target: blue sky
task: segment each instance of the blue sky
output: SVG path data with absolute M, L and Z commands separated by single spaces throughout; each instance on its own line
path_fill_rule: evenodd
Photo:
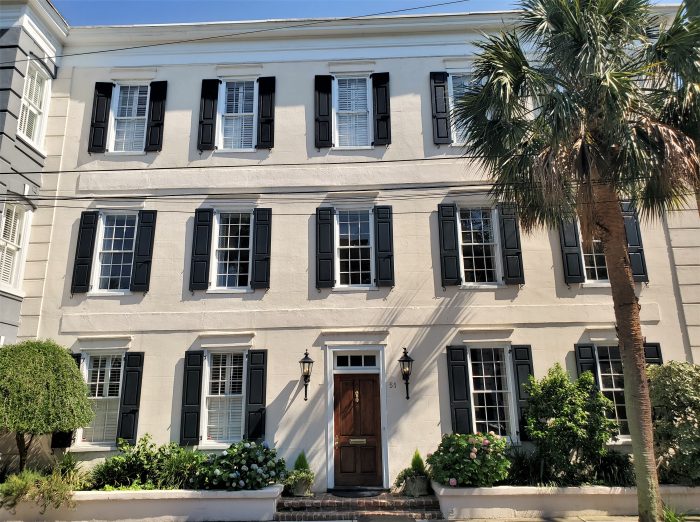
M 53 0 L 54 4 L 71 25 L 92 25 L 219 21 L 279 18 L 331 17 L 356 16 L 417 7 L 447 2 L 451 0 L 383 0 L 379 1 L 359 0 Z M 457 3 L 410 11 L 404 14 L 441 13 L 510 9 L 516 4 L 510 0 L 463 0 Z

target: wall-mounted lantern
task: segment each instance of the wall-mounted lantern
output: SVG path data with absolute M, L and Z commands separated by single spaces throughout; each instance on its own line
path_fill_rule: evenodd
M 314 361 L 309 357 L 308 350 L 306 350 L 303 358 L 299 362 L 301 369 L 301 373 L 304 385 L 304 400 L 307 401 L 308 397 L 307 393 Z
M 414 359 L 409 356 L 406 348 L 404 347 L 402 356 L 399 360 L 402 377 L 405 383 L 406 391 L 406 399 L 409 400 L 409 381 L 412 371 L 412 366 Z

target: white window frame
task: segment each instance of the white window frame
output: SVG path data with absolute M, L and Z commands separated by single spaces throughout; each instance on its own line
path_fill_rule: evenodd
M 101 271 L 101 267 L 100 254 L 104 238 L 105 218 L 108 215 L 135 215 L 134 248 L 132 258 L 132 277 L 133 275 L 134 259 L 136 247 L 136 238 L 138 233 L 139 223 L 138 210 L 107 210 L 99 212 L 97 233 L 94 248 L 92 266 L 92 271 L 90 281 L 90 289 L 87 295 L 131 295 L 131 289 L 99 289 L 99 279 Z
M 458 239 L 460 276 L 461 282 L 460 287 L 467 289 L 491 289 L 504 286 L 503 279 L 503 274 L 499 217 L 497 208 L 487 204 L 481 205 L 476 204 L 468 205 L 458 205 L 457 228 Z M 462 210 L 480 209 L 486 209 L 491 208 L 491 219 L 494 237 L 494 257 L 496 277 L 496 281 L 492 282 L 466 282 L 464 276 L 464 262 L 462 234 L 461 214 Z
M 582 266 L 585 280 L 582 284 L 587 287 L 606 287 L 610 286 L 609 273 L 607 279 L 589 279 L 588 274 L 586 262 L 586 255 L 584 250 L 584 246 L 583 237 L 581 233 L 581 228 L 580 223 L 577 219 L 577 226 L 579 237 L 580 253 Z M 607 260 L 606 262 L 606 272 L 607 270 Z
M 49 106 L 52 78 L 42 66 L 35 60 L 30 60 L 25 78 L 22 95 L 20 109 L 20 114 L 18 114 L 17 129 L 17 133 L 19 137 L 34 147 L 43 154 L 45 137 Z M 42 108 L 37 121 L 36 138 L 32 139 L 20 130 L 21 107 L 26 103 L 35 112 L 39 112 L 32 103 L 25 99 L 25 91 L 27 79 L 32 72 L 36 72 L 37 74 L 42 76 L 45 82 L 45 88 L 42 94 Z
M 200 441 L 197 448 L 208 449 L 226 449 L 233 443 L 244 439 L 245 435 L 245 425 L 247 393 L 247 378 L 249 359 L 249 349 L 223 347 L 204 350 L 202 381 L 202 393 L 200 401 L 201 406 L 200 425 Z M 207 401 L 211 379 L 211 360 L 213 354 L 239 354 L 243 355 L 243 370 L 241 399 L 242 403 L 241 436 L 239 440 L 233 439 L 229 441 L 211 441 L 207 440 L 208 413 Z
M 472 76 L 472 72 L 465 70 L 452 70 L 448 72 L 448 104 L 450 117 L 451 137 L 451 146 L 460 147 L 465 145 L 466 141 L 458 139 L 459 134 L 455 124 L 454 111 L 456 107 L 454 93 L 453 81 L 455 76 Z
M 8 205 L 19 206 L 24 212 L 21 225 L 20 236 L 20 242 L 18 250 L 18 255 L 15 260 L 11 282 L 10 284 L 0 282 L 0 290 L 23 298 L 22 285 L 29 241 L 29 235 L 33 213 L 31 208 L 27 205 L 17 202 L 4 202 L 1 207 L 0 222 L 0 241 L 5 242 L 1 238 L 1 234 L 4 227 L 6 216 L 5 211 Z
M 602 381 L 600 362 L 598 352 L 598 347 L 610 347 L 617 346 L 613 343 L 599 343 L 594 345 L 594 354 L 596 367 L 595 378 L 597 386 L 601 393 L 603 393 L 604 389 Z M 631 434 L 618 434 L 620 433 L 614 435 L 609 443 L 615 443 L 620 444 L 629 443 L 631 440 Z M 620 390 L 607 389 L 606 387 L 605 391 L 618 391 Z M 617 412 L 615 412 L 615 420 L 617 423 Z M 620 357 L 621 365 L 623 360 Z M 622 390 L 624 396 L 624 386 Z M 629 424 L 629 417 L 627 420 Z
M 349 207 L 340 206 L 334 208 L 334 265 L 335 281 L 334 290 L 354 290 L 363 291 L 376 289 L 376 253 L 375 228 L 375 216 L 373 207 Z M 344 285 L 340 283 L 340 265 L 339 222 L 339 211 L 362 212 L 367 211 L 369 215 L 370 249 L 370 259 L 371 281 L 370 285 L 358 285 L 348 284 Z
M 119 416 L 121 408 L 121 396 L 123 385 L 124 373 L 126 350 L 120 349 L 100 349 L 96 350 L 81 351 L 80 371 L 87 386 L 88 381 L 89 363 L 90 357 L 107 356 L 121 356 L 122 360 L 119 389 L 119 394 L 117 398 L 118 403 L 117 418 L 117 424 L 119 421 Z M 114 441 L 107 441 L 100 443 L 82 441 L 84 427 L 81 427 L 76 430 L 75 437 L 71 447 L 71 451 L 114 451 L 117 447 L 116 436 Z
M 212 234 L 210 249 L 210 269 L 209 278 L 210 284 L 207 293 L 249 293 L 253 291 L 251 284 L 254 240 L 254 210 L 249 207 L 245 208 L 231 208 L 221 207 L 214 210 Z M 217 286 L 217 275 L 218 263 L 216 254 L 219 236 L 220 220 L 220 215 L 229 213 L 250 214 L 250 227 L 248 269 L 248 283 L 246 286 L 232 287 L 221 287 Z
M 259 87 L 258 77 L 236 77 L 220 78 L 217 108 L 216 142 L 217 146 L 216 151 L 221 152 L 256 152 L 258 133 L 258 109 Z M 249 82 L 253 81 L 253 127 L 252 146 L 249 148 L 224 148 L 224 138 L 223 125 L 225 113 L 226 99 L 226 84 L 229 82 Z
M 508 422 L 510 434 L 506 436 L 507 440 L 512 443 L 519 442 L 518 412 L 515 394 L 516 390 L 512 368 L 512 347 L 508 345 L 490 345 L 486 344 L 477 346 L 471 345 L 466 345 L 467 355 L 467 365 L 469 381 L 471 428 L 473 433 L 477 433 L 476 424 L 477 424 L 475 412 L 474 397 L 474 387 L 471 351 L 473 349 L 498 349 L 503 350 L 506 375 L 506 380 L 508 388 L 507 394 L 508 396 L 507 406 L 509 415 L 509 422 Z
M 148 123 L 151 89 L 150 82 L 138 81 L 122 81 L 115 84 L 112 94 L 109 119 L 108 125 L 107 150 L 108 154 L 129 155 L 144 155 L 148 131 Z M 115 151 L 116 127 L 116 116 L 119 106 L 120 91 L 122 87 L 128 87 L 130 86 L 146 86 L 148 91 L 146 103 L 145 125 L 144 138 L 142 146 L 140 150 L 128 151 Z
M 332 110 L 333 132 L 333 145 L 332 149 L 339 150 L 369 150 L 374 149 L 373 106 L 372 85 L 371 76 L 368 74 L 343 74 L 333 76 L 332 87 Z M 368 138 L 368 145 L 346 146 L 340 146 L 338 127 L 338 113 L 339 99 L 338 95 L 339 91 L 338 84 L 338 79 L 359 79 L 366 79 L 367 97 Z

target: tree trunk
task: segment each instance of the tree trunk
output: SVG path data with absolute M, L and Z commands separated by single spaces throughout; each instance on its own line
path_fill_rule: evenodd
M 639 521 L 644 522 L 663 522 L 663 511 L 659 488 L 653 442 L 652 411 L 649 393 L 640 317 L 640 308 L 635 290 L 631 267 L 629 260 L 624 222 L 616 191 L 609 185 L 594 182 L 593 189 L 595 209 L 595 233 L 603 243 L 615 314 L 617 333 L 623 368 L 625 404 L 632 444 L 638 497 Z
M 25 469 L 27 457 L 29 446 L 26 441 L 24 432 L 16 432 L 16 444 L 18 449 L 19 459 L 19 470 L 20 472 Z

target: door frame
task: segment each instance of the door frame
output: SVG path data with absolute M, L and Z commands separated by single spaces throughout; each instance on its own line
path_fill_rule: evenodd
M 325 352 L 325 366 L 327 389 L 326 418 L 327 424 L 327 443 L 326 447 L 327 477 L 327 489 L 335 488 L 334 437 L 334 374 L 377 374 L 379 378 L 380 398 L 379 396 L 382 466 L 382 484 L 384 488 L 389 488 L 387 411 L 386 404 L 387 393 L 386 386 L 385 357 L 385 345 L 342 344 L 332 345 L 327 344 Z M 376 355 L 378 363 L 377 368 L 358 368 L 338 369 L 334 368 L 335 355 L 345 352 L 350 352 Z

